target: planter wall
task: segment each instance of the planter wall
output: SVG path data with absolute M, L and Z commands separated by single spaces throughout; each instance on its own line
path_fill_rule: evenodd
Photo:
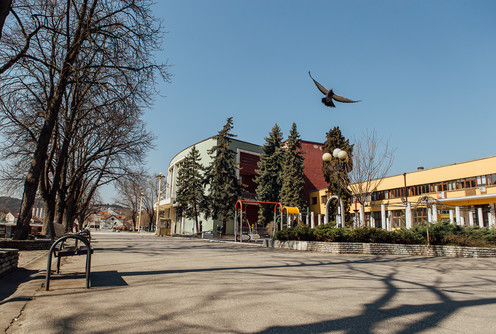
M 1 277 L 10 272 L 16 269 L 18 265 L 18 258 L 19 254 L 17 249 L 0 249 L 0 277 Z
M 49 250 L 51 246 L 52 242 L 48 239 L 30 240 L 15 240 L 5 239 L 0 241 L 0 248 L 5 248 L 23 250 Z
M 263 245 L 267 247 L 290 249 L 304 251 L 311 251 L 335 254 L 358 254 L 381 255 L 404 255 L 458 257 L 467 257 L 471 258 L 486 257 L 496 257 L 496 248 L 467 247 L 455 246 L 446 246 L 434 245 L 429 247 L 425 245 L 394 244 L 372 243 L 357 243 L 335 242 L 294 241 L 264 240 Z

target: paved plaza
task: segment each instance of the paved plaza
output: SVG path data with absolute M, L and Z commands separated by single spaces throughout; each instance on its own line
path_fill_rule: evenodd
M 55 277 L 51 282 L 49 292 L 41 288 L 43 277 L 19 284 L 18 291 L 0 303 L 0 312 L 18 307 L 16 318 L 8 329 L 8 333 L 280 333 L 496 333 L 496 259 L 482 259 L 347 255 L 335 255 L 264 248 L 256 245 L 154 236 L 150 234 L 108 233 L 94 233 L 92 242 L 95 252 L 92 261 L 92 289 L 84 289 L 84 277 Z M 84 256 L 63 259 L 62 273 L 82 273 L 85 260 Z M 37 262 L 40 269 L 46 266 L 44 257 Z M 0 283 L 13 278 L 13 274 L 1 279 Z

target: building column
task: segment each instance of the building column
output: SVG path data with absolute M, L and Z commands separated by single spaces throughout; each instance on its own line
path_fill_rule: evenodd
M 365 221 L 365 215 L 364 206 L 362 206 L 364 205 L 360 206 L 359 213 L 359 226 L 363 226 Z
M 478 207 L 480 208 L 477 208 L 478 217 L 479 227 L 484 227 L 484 221 L 483 212 L 482 208 Z
M 314 216 L 314 212 L 312 212 L 314 211 L 310 212 L 310 224 L 311 228 L 314 228 L 315 227 Z
M 465 210 L 460 210 L 460 224 L 463 226 L 467 225 L 466 224 L 465 214 Z
M 461 215 L 460 208 L 461 207 L 457 206 L 455 208 L 455 219 L 456 225 L 461 225 Z
M 370 226 L 368 227 L 375 227 L 375 219 L 371 213 L 369 223 Z
M 427 220 L 430 224 L 432 221 L 432 212 L 428 206 L 427 208 Z
M 317 221 L 318 219 L 317 224 L 318 225 L 322 224 L 321 223 L 321 215 L 320 212 L 317 216 Z
M 450 208 L 449 213 L 450 224 L 454 224 L 454 213 L 452 209 L 451 210 Z
M 490 209 L 488 215 L 489 227 L 494 227 L 496 224 L 496 212 L 495 203 L 490 203 L 489 205 Z
M 406 203 L 405 213 L 405 217 L 406 227 L 407 229 L 411 229 L 412 227 L 412 216 L 411 203 L 409 202 Z
M 432 204 L 431 208 L 432 212 L 432 220 L 433 222 L 437 222 L 438 220 L 437 210 L 437 206 L 436 204 Z
M 383 204 L 381 204 L 381 224 L 383 229 L 385 229 L 389 231 L 391 230 L 389 226 L 388 228 L 386 217 L 385 205 Z
M 469 223 L 469 224 L 472 228 L 474 225 L 474 224 L 473 207 L 471 206 L 472 207 L 468 207 Z

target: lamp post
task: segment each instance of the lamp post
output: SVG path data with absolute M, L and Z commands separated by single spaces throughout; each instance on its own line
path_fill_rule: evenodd
M 337 148 L 333 150 L 332 156 L 330 153 L 323 153 L 322 160 L 328 164 L 332 161 L 333 157 L 337 160 L 336 166 L 337 176 L 338 198 L 338 215 L 339 219 L 338 226 L 340 227 L 344 227 L 344 213 L 343 215 L 344 210 L 340 195 L 340 175 L 342 168 L 342 163 L 346 163 L 348 160 L 348 155 L 346 151 Z M 326 209 L 326 216 L 327 214 L 327 207 Z
M 160 205 L 161 189 L 161 182 L 164 177 L 165 179 L 165 176 L 160 172 L 158 176 L 157 174 L 158 182 L 158 193 L 157 208 L 156 219 L 155 234 L 158 235 L 159 214 Z
M 137 232 L 139 233 L 141 225 L 141 219 L 142 205 L 143 193 L 140 193 L 140 204 L 138 220 Z

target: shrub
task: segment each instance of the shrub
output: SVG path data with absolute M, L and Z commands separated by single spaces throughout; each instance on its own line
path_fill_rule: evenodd
M 426 244 L 426 240 L 425 235 L 421 233 L 422 231 L 411 229 L 402 228 L 402 229 L 394 231 L 391 232 L 393 241 L 392 243 L 401 244 Z
M 287 240 L 310 241 L 314 241 L 315 239 L 314 234 L 314 230 L 309 227 L 305 225 L 298 225 L 293 228 L 286 228 L 280 231 L 276 232 L 274 239 L 283 241 Z
M 315 228 L 314 236 L 316 241 L 333 242 L 342 242 L 349 241 L 347 238 L 347 234 L 349 230 L 348 228 L 340 229 L 335 227 L 335 224 L 331 223 L 324 225 L 320 225 Z
M 335 227 L 335 223 L 325 224 L 312 229 L 305 225 L 299 225 L 294 228 L 287 228 L 277 232 L 273 238 L 277 240 L 293 240 L 308 241 L 337 242 L 391 243 L 402 244 L 427 244 L 427 228 L 426 223 L 415 224 L 411 229 L 407 229 L 403 228 L 395 231 L 387 231 L 382 229 L 376 228 L 363 227 L 354 229 L 346 228 L 339 229 Z M 430 243 L 434 245 L 454 245 L 478 247 L 496 247 L 496 228 L 463 227 L 451 224 L 447 221 L 443 221 L 438 223 L 429 224 L 429 231 Z
M 386 230 L 380 229 L 378 228 L 362 227 L 360 228 L 354 229 L 350 231 L 350 241 L 355 242 L 360 242 L 381 243 L 391 243 L 392 241 L 391 233 Z
M 453 234 L 451 235 L 447 235 L 445 238 L 445 244 L 448 245 L 458 246 L 475 247 L 494 247 L 494 244 L 489 243 L 487 240 L 473 238 L 464 234 L 460 234 L 458 235 Z

